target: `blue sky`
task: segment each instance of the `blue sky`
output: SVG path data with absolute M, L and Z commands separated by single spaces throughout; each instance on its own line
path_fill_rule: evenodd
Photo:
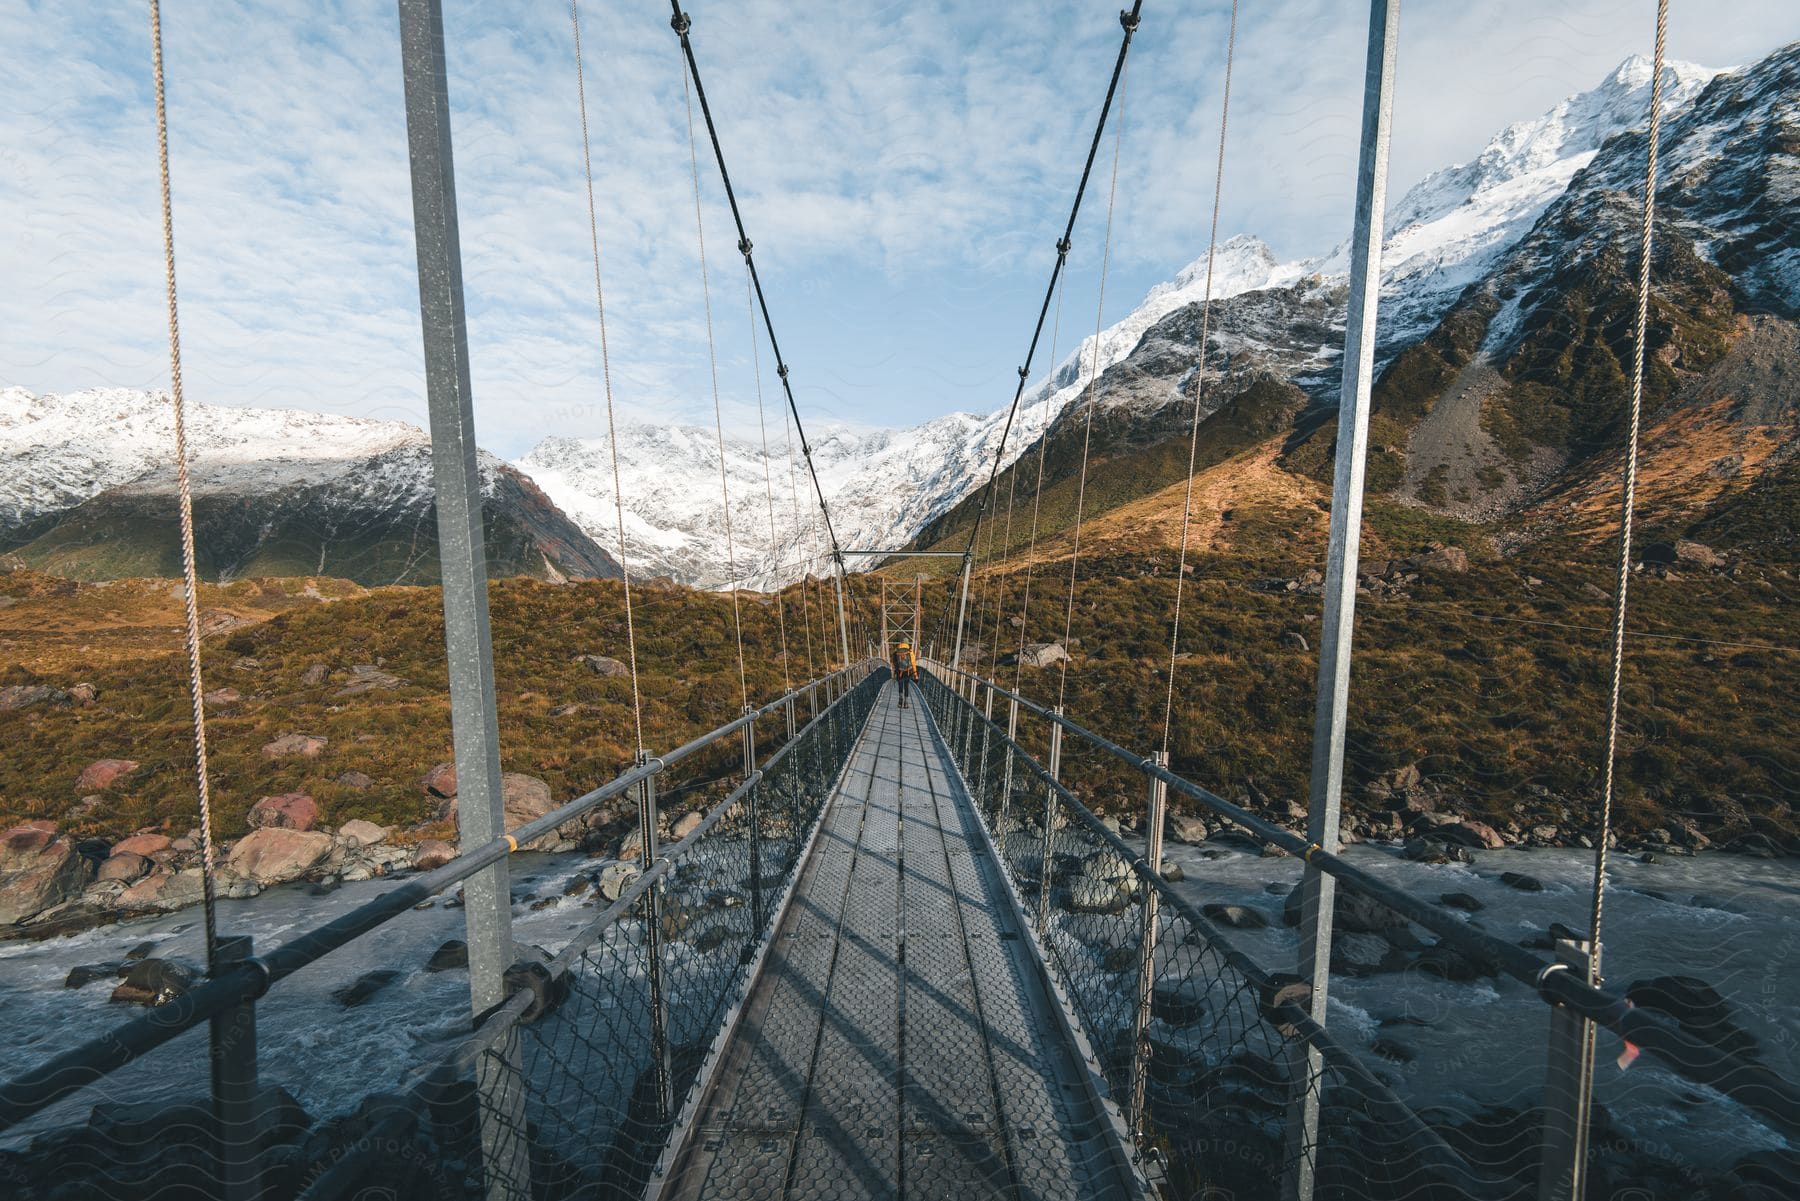
M 691 3 L 695 42 L 807 425 L 908 425 L 948 410 L 992 410 L 1008 401 L 1118 38 L 1117 0 L 1009 5 L 930 3 Z M 392 3 L 165 1 L 164 20 L 187 388 L 192 399 L 422 420 L 423 401 L 396 23 Z M 0 84 L 0 382 L 48 392 L 103 385 L 162 387 L 167 375 L 145 5 L 0 2 L 0 40 L 14 65 Z M 448 2 L 446 19 L 478 426 L 489 449 L 516 456 L 545 435 L 604 432 L 569 17 L 559 4 Z M 585 3 L 583 19 L 616 398 L 633 420 L 710 422 L 712 404 L 679 55 L 665 4 Z M 1348 233 L 1366 9 L 1333 0 L 1279 0 L 1244 7 L 1220 234 L 1255 233 L 1286 258 L 1325 252 Z M 1395 195 L 1430 170 L 1473 155 L 1494 132 L 1596 82 L 1630 52 L 1649 53 L 1654 7 L 1648 0 L 1490 4 L 1413 0 L 1404 11 L 1393 167 Z M 1206 248 L 1227 6 L 1150 0 L 1131 60 L 1105 321 L 1111 321 Z M 756 398 L 743 270 L 703 143 L 702 190 L 722 397 L 733 428 L 754 429 Z M 1751 61 L 1800 33 L 1791 0 L 1737 0 L 1728 21 L 1676 2 L 1669 52 L 1718 67 Z M 1103 157 L 1076 239 L 1059 356 L 1094 326 L 1108 159 Z M 765 399 L 779 396 L 764 346 Z

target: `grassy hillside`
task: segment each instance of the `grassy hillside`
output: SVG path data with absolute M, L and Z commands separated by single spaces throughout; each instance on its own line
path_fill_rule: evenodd
M 204 669 L 208 690 L 234 689 L 241 699 L 211 707 L 209 734 L 219 831 L 240 833 L 247 808 L 264 795 L 301 790 L 316 796 L 328 824 L 359 816 L 389 824 L 426 821 L 435 806 L 417 784 L 424 771 L 452 753 L 439 593 L 434 587 L 366 590 L 338 583 L 315 599 L 287 581 L 246 581 L 202 596 L 207 612 L 235 611 L 252 624 L 205 640 Z M 150 825 L 185 832 L 194 822 L 190 712 L 179 642 L 180 604 L 166 580 L 90 586 L 16 570 L 0 576 L 0 685 L 90 683 L 99 693 L 93 705 L 40 705 L 0 714 L 0 823 L 49 815 L 80 831 L 115 835 Z M 571 797 L 604 781 L 629 762 L 633 747 L 629 679 L 600 676 L 575 659 L 583 653 L 627 657 L 621 586 L 611 581 L 556 586 L 515 578 L 493 584 L 491 598 L 504 768 L 543 777 L 559 795 Z M 664 750 L 738 715 L 741 705 L 729 596 L 644 587 L 634 592 L 648 746 Z M 759 704 L 784 690 L 775 598 L 745 595 L 742 608 L 749 694 Z M 81 806 L 74 779 L 99 758 L 130 758 L 143 765 L 90 808 Z M 264 759 L 260 748 L 281 733 L 322 735 L 329 745 L 317 759 Z M 357 664 L 370 664 L 405 681 L 399 687 L 341 696 Z M 797 681 L 806 678 L 805 641 L 797 587 L 789 590 L 791 669 Z M 819 596 L 809 602 L 815 651 L 824 663 Z M 339 781 L 346 772 L 361 772 L 374 782 L 358 789 Z M 735 761 L 735 748 L 720 748 L 718 768 Z M 326 679 L 307 675 L 324 664 Z

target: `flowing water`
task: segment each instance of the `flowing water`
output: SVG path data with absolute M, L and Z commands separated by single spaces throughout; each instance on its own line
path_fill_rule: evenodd
M 1606 975 L 1615 988 L 1651 976 L 1678 974 L 1705 978 L 1731 1003 L 1739 1024 L 1757 1036 L 1763 1061 L 1790 1078 L 1800 1077 L 1800 864 L 1706 853 L 1653 865 L 1615 856 L 1607 920 Z M 463 934 L 463 912 L 440 901 L 410 913 L 277 985 L 258 1010 L 261 1076 L 291 1092 L 316 1118 L 353 1109 L 364 1094 L 398 1088 L 412 1066 L 467 1028 L 467 973 L 423 970 L 435 947 Z M 1415 1106 L 1472 1114 L 1491 1105 L 1533 1105 L 1541 1088 L 1549 1011 L 1527 987 L 1505 978 L 1456 983 L 1407 972 L 1333 980 L 1330 1025 L 1350 1047 L 1387 1044 L 1371 1062 Z M 147 941 L 156 956 L 200 962 L 200 914 L 189 910 L 122 923 L 40 943 L 0 943 L 0 1075 L 41 1061 L 142 1012 L 109 1002 L 111 979 L 67 990 L 63 978 L 76 965 L 116 962 Z M 1484 907 L 1465 919 L 1510 942 L 1544 932 L 1551 921 L 1585 926 L 1592 860 L 1585 852 L 1546 850 L 1481 852 L 1475 865 L 1427 866 L 1400 860 L 1389 848 L 1350 847 L 1349 858 L 1378 876 L 1432 900 L 1446 892 L 1468 892 Z M 1647 1054 L 1623 1072 L 1613 1063 L 1620 1042 L 1603 1034 L 1597 1096 L 1633 1147 L 1711 1172 L 1779 1139 L 1731 1102 L 1673 1075 Z M 1300 876 L 1298 861 L 1171 844 L 1167 853 L 1188 875 L 1176 888 L 1195 903 L 1218 901 L 1258 907 L 1270 920 L 1268 929 L 1232 931 L 1228 935 L 1258 961 L 1278 970 L 1292 967 L 1297 937 L 1280 920 L 1284 892 Z M 83 1120 L 96 1101 L 199 1097 L 206 1089 L 206 1034 L 196 1029 L 9 1134 L 0 1145 L 16 1147 L 44 1129 Z M 563 897 L 563 884 L 595 862 L 575 855 L 514 858 L 514 923 L 519 942 L 555 949 L 598 913 L 591 895 Z M 304 884 L 273 888 L 250 900 L 220 902 L 220 927 L 269 947 L 329 920 L 393 885 L 371 880 L 316 897 Z M 396 973 L 369 1000 L 347 1008 L 332 993 L 376 970 Z M 1543 881 L 1543 892 L 1523 893 L 1500 882 L 1502 871 L 1526 872 Z

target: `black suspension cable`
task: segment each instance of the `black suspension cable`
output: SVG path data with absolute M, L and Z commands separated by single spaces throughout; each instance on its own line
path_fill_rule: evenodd
M 1072 243 L 1072 235 L 1117 91 L 1128 53 L 1139 24 L 1142 0 L 1134 0 L 1131 10 L 1119 13 L 1123 36 L 1063 234 L 1056 245 L 1056 259 L 1036 320 L 1024 362 L 1018 369 L 1019 380 L 1008 413 L 989 478 L 980 494 L 964 555 L 965 563 L 971 553 L 1003 463 L 1007 444 L 1030 374 L 1030 370 Z M 949 622 L 948 602 L 947 606 L 944 624 Z
M 671 0 L 672 13 L 671 25 L 679 38 L 717 163 L 723 187 L 739 237 L 738 248 L 743 255 L 777 368 L 777 372 L 799 439 L 801 450 L 814 486 L 833 557 L 841 573 L 848 578 L 841 546 L 838 541 L 789 381 L 789 367 L 781 352 L 753 254 L 753 245 L 748 236 L 723 154 L 713 115 L 702 83 L 690 37 L 691 17 L 680 8 L 680 0 Z

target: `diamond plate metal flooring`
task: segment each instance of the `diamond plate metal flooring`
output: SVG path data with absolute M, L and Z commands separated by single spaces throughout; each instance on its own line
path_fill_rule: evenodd
M 689 1199 L 998 1199 L 1058 1201 L 1142 1197 L 1087 1089 L 961 781 L 922 703 L 899 709 L 891 684 L 881 696 L 862 734 L 716 1077 L 673 1161 L 662 1197 Z

